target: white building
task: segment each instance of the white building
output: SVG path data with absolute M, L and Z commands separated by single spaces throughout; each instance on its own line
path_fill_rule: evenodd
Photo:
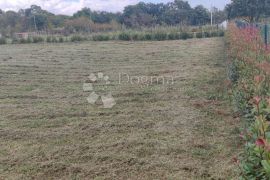
M 227 20 L 223 21 L 223 22 L 219 24 L 219 27 L 225 29 L 226 30 L 228 25 L 228 21 Z

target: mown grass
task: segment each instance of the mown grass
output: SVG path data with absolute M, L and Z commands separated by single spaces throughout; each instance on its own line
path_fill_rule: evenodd
M 19 179 L 28 178 L 45 179 L 156 179 L 224 179 L 235 177 L 233 165 L 231 161 L 235 147 L 234 135 L 229 134 L 236 123 L 225 115 L 219 115 L 216 110 L 222 110 L 227 105 L 223 99 L 216 99 L 223 105 L 216 107 L 207 97 L 211 95 L 211 100 L 216 91 L 220 75 L 224 73 L 223 40 L 219 38 L 206 39 L 181 41 L 129 42 L 122 41 L 116 42 L 91 42 L 52 44 L 3 45 L 0 50 L 0 67 L 1 87 L 0 104 L 1 108 L 0 121 L 0 178 Z M 111 84 L 110 90 L 117 103 L 112 109 L 103 109 L 100 103 L 94 106 L 87 103 L 86 98 L 90 93 L 83 92 L 82 87 L 90 73 L 102 72 L 110 77 Z M 170 85 L 163 85 L 159 83 L 147 85 L 143 84 L 119 83 L 119 73 L 125 73 L 131 76 L 175 76 L 175 83 Z

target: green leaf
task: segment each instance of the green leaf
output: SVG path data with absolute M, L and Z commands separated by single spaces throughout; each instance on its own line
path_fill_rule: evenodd
M 264 169 L 269 176 L 270 173 L 270 165 L 269 161 L 265 160 L 262 160 L 261 163 L 264 168 Z

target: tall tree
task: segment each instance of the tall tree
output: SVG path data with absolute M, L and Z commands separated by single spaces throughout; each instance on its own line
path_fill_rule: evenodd
M 154 20 L 156 19 L 154 14 L 149 13 L 149 10 L 151 9 L 153 12 L 154 10 L 150 8 L 148 7 L 152 5 L 151 4 L 147 4 L 142 2 L 139 3 L 135 5 L 132 5 L 125 7 L 122 17 L 123 21 L 123 23 L 129 27 L 137 27 L 146 26 L 150 26 L 154 25 L 156 21 Z
M 91 27 L 93 24 L 93 23 L 89 18 L 85 17 L 79 17 L 74 19 L 68 20 L 65 22 L 65 27 L 66 31 L 70 32 L 68 33 L 84 32 L 91 32 Z
M 210 11 L 209 13 L 208 9 L 205 8 L 201 5 L 199 5 L 195 7 L 193 13 L 193 21 L 192 21 L 193 23 L 191 24 L 196 25 L 203 25 L 210 22 Z
M 180 24 L 185 25 L 189 25 L 191 21 L 192 17 L 192 9 L 190 5 L 187 1 L 177 0 L 173 1 L 175 2 L 171 2 L 166 5 L 166 9 L 164 13 L 164 22 L 165 20 L 166 24 L 173 25 Z
M 89 8 L 83 8 L 83 9 L 77 12 L 73 15 L 73 18 L 84 17 L 86 17 L 92 20 L 93 22 L 98 23 L 109 23 L 113 20 L 117 20 L 119 15 L 117 14 L 111 13 L 104 11 L 93 11 Z
M 92 12 L 90 8 L 82 8 L 84 9 L 77 11 L 79 12 L 74 13 L 73 16 L 75 18 L 82 17 L 86 17 L 91 18 Z
M 41 6 L 33 5 L 31 7 L 24 10 L 25 17 L 28 19 L 29 27 L 31 27 L 32 30 L 44 30 L 48 29 L 49 24 L 48 17 L 53 16 L 53 14 L 48 12 L 49 11 L 42 10 Z

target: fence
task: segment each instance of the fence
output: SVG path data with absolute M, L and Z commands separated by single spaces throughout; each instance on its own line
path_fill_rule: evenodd
M 235 22 L 237 26 L 237 27 L 241 28 L 252 27 L 260 29 L 261 35 L 262 38 L 266 46 L 269 46 L 270 44 L 270 24 L 254 23 L 252 24 L 238 20 L 235 21 Z

